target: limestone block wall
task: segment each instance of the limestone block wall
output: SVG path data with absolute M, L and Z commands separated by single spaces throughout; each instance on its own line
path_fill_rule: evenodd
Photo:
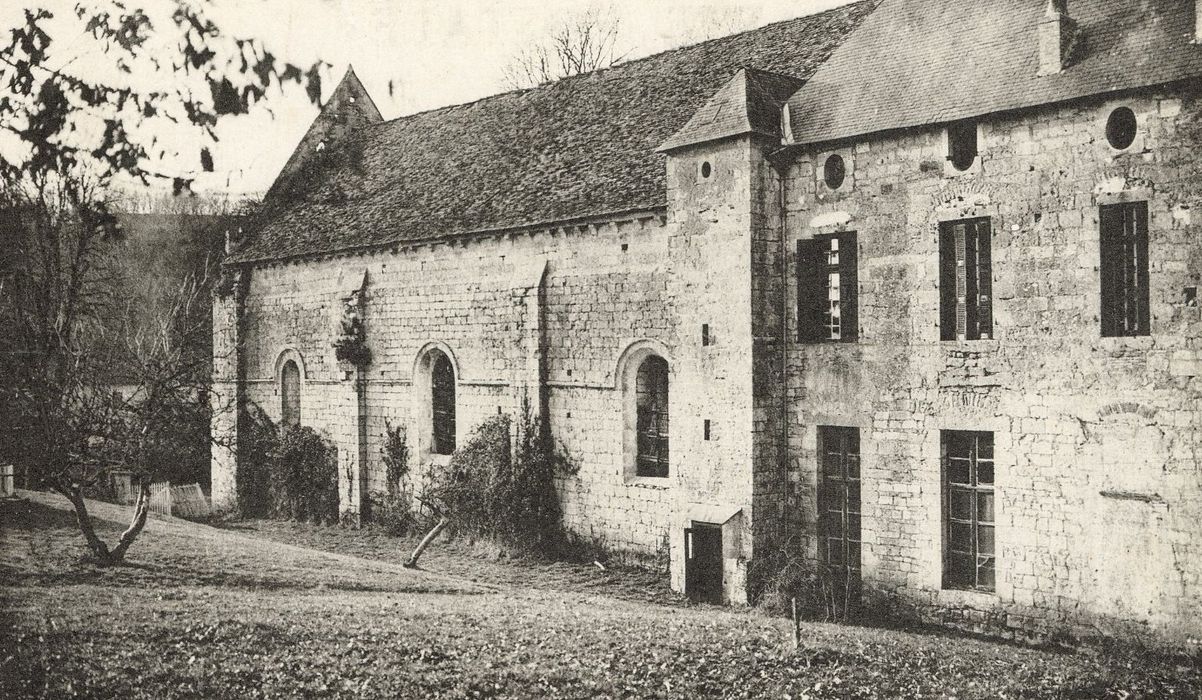
M 551 429 L 581 469 L 560 483 L 568 528 L 614 549 L 650 556 L 663 551 L 669 513 L 666 491 L 632 486 L 624 476 L 623 405 L 617 370 L 620 358 L 632 344 L 654 342 L 666 352 L 672 346 L 672 312 L 663 272 L 667 245 L 662 212 L 646 211 L 579 225 L 398 247 L 392 250 L 256 266 L 250 269 L 242 322 L 246 398 L 260 405 L 274 421 L 281 417 L 279 370 L 284 358 L 293 357 L 302 368 L 302 422 L 325 433 L 338 444 L 340 455 L 354 448 L 354 382 L 337 363 L 331 346 L 344 299 L 367 275 L 365 325 L 373 360 L 363 378 L 366 441 L 360 487 L 364 495 L 387 490 L 380 452 L 386 423 L 406 425 L 414 472 L 420 480 L 421 463 L 429 460 L 428 389 L 417 375 L 420 356 L 434 346 L 447 353 L 456 369 L 457 442 L 462 445 L 476 425 L 499 412 L 515 415 L 521 404 L 521 388 L 537 383 L 537 352 L 544 354 Z
M 1043 631 L 1145 631 L 1183 641 L 1202 639 L 1202 422 L 1202 324 L 1195 292 L 1202 275 L 1202 222 L 1193 221 L 1202 202 L 1202 106 L 1197 89 L 1184 86 L 987 118 L 980 123 L 980 155 L 974 167 L 961 174 L 948 167 L 943 130 L 929 128 L 808 149 L 793 162 L 787 184 L 787 231 L 791 241 L 839 229 L 858 232 L 860 341 L 846 344 L 790 345 L 788 371 L 793 526 L 811 537 L 816 531 L 816 425 L 859 426 L 861 433 L 864 580 L 870 589 L 900 596 L 936 617 L 972 626 Z M 993 430 L 997 460 L 997 585 L 993 594 L 942 589 L 943 532 L 939 430 Z M 1123 199 L 1145 199 L 1149 205 L 1151 336 L 1101 338 L 1098 206 Z M 938 222 L 987 215 L 992 223 L 994 340 L 939 341 Z M 1105 139 L 1105 119 L 1122 104 L 1136 113 L 1140 132 L 1131 148 L 1116 152 Z M 833 192 L 822 181 L 822 162 L 829 152 L 841 153 L 849 167 L 845 185 Z M 790 281 L 790 324 L 796 339 L 797 285 Z
M 752 323 L 753 189 L 758 177 L 758 147 L 747 137 L 703 144 L 674 152 L 668 160 L 669 224 L 668 287 L 676 303 L 674 322 L 678 339 L 673 358 L 673 387 L 671 411 L 673 476 L 670 480 L 676 517 L 671 534 L 672 552 L 683 552 L 685 528 L 699 521 L 723 526 L 723 596 L 729 602 L 745 602 L 745 568 L 752 554 L 753 493 L 752 482 L 756 412 L 753 394 L 753 328 Z M 677 590 L 685 589 L 685 557 L 672 557 L 672 586 Z

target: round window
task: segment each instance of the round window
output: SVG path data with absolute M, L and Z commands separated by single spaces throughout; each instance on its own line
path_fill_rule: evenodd
M 707 179 L 711 176 L 712 172 L 711 164 L 707 161 L 701 164 L 700 171 L 702 178 Z
M 1109 143 L 1113 148 L 1120 150 L 1130 147 L 1134 141 L 1137 131 L 1137 120 L 1132 110 L 1127 107 L 1119 107 L 1112 111 L 1108 118 L 1106 126 L 1106 136 Z
M 833 190 L 838 189 L 844 183 L 846 172 L 845 164 L 843 158 L 837 154 L 832 154 L 826 160 L 823 167 L 823 178 L 826 185 Z

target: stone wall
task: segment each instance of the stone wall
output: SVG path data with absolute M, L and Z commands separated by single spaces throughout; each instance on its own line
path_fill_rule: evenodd
M 380 452 L 386 423 L 406 425 L 412 458 L 418 463 L 441 457 L 429 455 L 429 427 L 422 418 L 425 401 L 417 367 L 421 354 L 434 346 L 449 354 L 457 371 L 457 443 L 462 444 L 476 425 L 498 413 L 517 414 L 523 394 L 544 372 L 551 429 L 581 470 L 561 483 L 566 524 L 576 533 L 612 549 L 653 556 L 663 551 L 670 511 L 666 490 L 632 484 L 624 475 L 622 391 L 617 373 L 621 356 L 635 343 L 655 342 L 666 354 L 672 343 L 672 311 L 664 274 L 666 239 L 662 212 L 650 211 L 616 219 L 556 228 L 407 246 L 388 251 L 258 266 L 249 269 L 241 327 L 245 396 L 278 422 L 281 411 L 279 371 L 284 359 L 293 357 L 302 368 L 302 423 L 323 432 L 338 445 L 340 470 L 357 473 L 342 482 L 344 510 L 359 511 L 361 496 L 387 490 Z M 331 346 L 345 299 L 367 273 L 365 325 L 373 360 L 362 376 L 362 411 L 366 436 L 362 470 L 358 464 L 356 376 L 337 363 Z M 214 307 L 230 326 L 224 301 Z M 215 461 L 215 473 L 230 469 L 226 461 Z
M 1198 92 L 1165 90 L 987 118 L 980 124 L 980 157 L 962 174 L 948 166 L 942 129 L 913 130 L 804 151 L 791 165 L 786 193 L 789 242 L 836 229 L 859 232 L 859 343 L 789 346 L 790 439 L 794 526 L 813 536 L 816 528 L 816 425 L 859 426 L 863 459 L 863 569 L 866 586 L 916 605 L 931 617 L 978 627 L 1087 633 L 1144 630 L 1195 643 L 1202 635 L 1202 464 L 1202 379 L 1199 307 L 1186 301 L 1202 276 L 1202 227 L 1191 221 L 1202 202 L 1202 122 Z M 942 589 L 940 429 L 994 431 L 997 459 L 997 582 L 994 594 Z M 1125 198 L 1149 201 L 1152 335 L 1147 337 L 1101 338 L 1098 206 Z M 938 222 L 987 215 L 992 221 L 994 340 L 939 341 Z M 1105 119 L 1119 105 L 1130 105 L 1139 119 L 1139 134 L 1133 147 L 1118 153 L 1106 142 Z M 848 165 L 847 183 L 833 192 L 822 181 L 822 163 L 829 152 L 840 152 Z M 796 329 L 797 286 L 790 282 L 790 325 Z

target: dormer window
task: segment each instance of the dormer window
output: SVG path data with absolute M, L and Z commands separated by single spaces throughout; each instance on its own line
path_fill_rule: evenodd
M 978 155 L 978 140 L 976 123 L 971 121 L 964 121 L 951 124 L 947 127 L 948 159 L 956 170 L 965 171 L 972 167 Z

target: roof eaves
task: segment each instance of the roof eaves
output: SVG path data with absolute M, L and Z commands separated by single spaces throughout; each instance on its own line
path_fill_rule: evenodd
M 658 214 L 665 212 L 667 208 L 666 201 L 619 210 L 587 214 L 561 219 L 528 223 L 502 227 L 475 229 L 419 239 L 398 239 L 290 254 L 263 254 L 256 257 L 243 257 L 236 251 L 221 262 L 223 266 L 241 266 L 352 254 L 360 254 L 402 246 L 417 246 L 471 238 L 517 233 L 539 229 L 578 224 L 586 222 L 636 215 L 641 213 Z

